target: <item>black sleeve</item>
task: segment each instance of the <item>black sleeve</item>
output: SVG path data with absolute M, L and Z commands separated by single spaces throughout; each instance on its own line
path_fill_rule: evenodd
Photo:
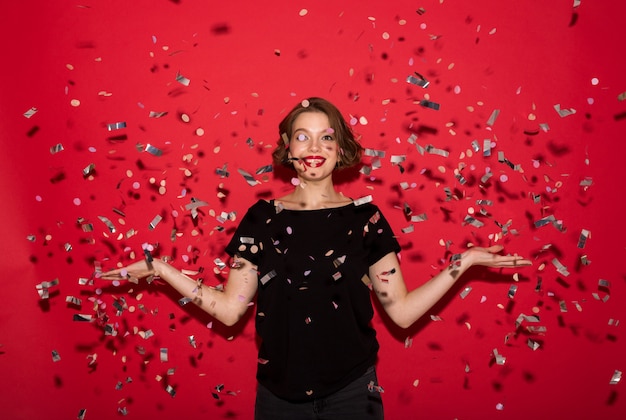
M 371 265 L 375 263 L 390 252 L 400 253 L 401 248 L 388 222 L 380 211 L 376 206 L 372 205 L 372 211 L 364 233 L 365 237 L 364 239 L 366 247 L 368 250 L 368 263 Z
M 231 256 L 238 255 L 258 266 L 263 252 L 265 239 L 267 214 L 268 203 L 260 201 L 248 209 L 227 246 L 225 252 Z

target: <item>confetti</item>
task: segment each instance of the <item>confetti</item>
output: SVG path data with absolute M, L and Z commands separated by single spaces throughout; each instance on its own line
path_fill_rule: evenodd
M 368 195 L 354 200 L 354 204 L 355 206 L 359 206 L 364 204 L 369 203 L 373 201 L 373 199 L 372 195 Z
M 163 152 L 162 150 L 156 147 L 151 145 L 152 144 L 147 144 L 144 150 L 152 155 L 157 157 L 162 156 Z
M 126 122 L 117 122 L 115 123 L 111 123 L 107 124 L 107 130 L 109 131 L 113 131 L 121 129 L 126 128 Z
M 463 299 L 464 299 L 468 296 L 472 289 L 472 287 L 468 286 L 463 289 L 464 290 L 460 293 L 460 297 Z
M 500 365 L 504 365 L 506 361 L 506 357 L 505 357 L 498 353 L 498 350 L 494 348 L 493 351 L 493 355 L 497 364 Z
M 566 277 L 570 274 L 565 266 L 556 258 L 555 257 L 552 261 L 552 263 L 556 268 L 557 272 Z
M 570 109 L 565 109 L 561 108 L 560 104 L 556 104 L 555 103 L 554 108 L 556 111 L 562 118 L 567 116 L 572 115 L 576 113 L 576 110 L 572 108 Z
M 60 279 L 56 278 L 54 280 L 50 281 L 45 281 L 36 285 L 36 288 L 41 299 L 48 299 L 49 297 L 49 290 L 50 288 L 58 285 L 59 284 L 59 280 Z
M 156 215 L 150 223 L 148 227 L 150 231 L 151 230 L 154 230 L 158 224 L 159 224 L 162 219 L 162 216 L 160 215 Z
M 190 84 L 190 80 L 184 76 L 179 72 L 178 72 L 176 76 L 176 81 L 180 83 L 185 86 L 189 86 Z
M 262 285 L 263 285 L 267 284 L 270 280 L 276 276 L 277 274 L 275 270 L 273 270 L 261 277 L 260 281 Z
M 250 186 L 254 186 L 261 183 L 260 182 L 260 181 L 255 180 L 253 176 L 251 174 L 244 170 L 240 168 L 239 167 L 238 171 L 244 178 L 246 181 Z
M 411 75 L 408 76 L 406 82 L 407 80 L 407 83 L 413 84 L 423 88 L 427 88 L 430 84 L 430 82 L 426 80 L 423 76 L 416 72 L 415 71 L 415 76 Z
M 23 115 L 24 117 L 29 119 L 33 116 L 38 112 L 38 109 L 36 107 L 32 107 L 26 111 Z
M 440 104 L 427 100 L 424 99 L 419 102 L 419 103 L 422 107 L 429 108 L 435 110 L 439 110 L 440 108 Z
M 494 109 L 494 110 L 490 116 L 486 124 L 490 127 L 492 127 L 495 123 L 496 120 L 499 115 L 500 111 L 499 109 Z
M 591 236 L 590 230 L 582 229 L 581 234 L 580 234 L 577 247 L 581 249 L 585 249 L 586 242 Z
M 609 382 L 610 385 L 615 385 L 619 383 L 621 379 L 622 375 L 622 372 L 618 370 L 615 370 Z

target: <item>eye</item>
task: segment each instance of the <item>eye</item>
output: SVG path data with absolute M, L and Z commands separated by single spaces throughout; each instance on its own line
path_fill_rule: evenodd
M 324 135 L 322 138 L 322 140 L 329 141 L 333 141 L 336 139 L 331 135 Z
M 308 138 L 305 134 L 301 133 L 296 136 L 296 140 L 301 141 L 306 141 Z

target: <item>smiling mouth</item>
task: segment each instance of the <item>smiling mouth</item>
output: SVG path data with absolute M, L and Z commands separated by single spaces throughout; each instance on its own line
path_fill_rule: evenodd
M 326 160 L 327 159 L 317 156 L 311 156 L 301 159 L 301 162 L 305 165 L 312 168 L 316 168 L 322 165 Z

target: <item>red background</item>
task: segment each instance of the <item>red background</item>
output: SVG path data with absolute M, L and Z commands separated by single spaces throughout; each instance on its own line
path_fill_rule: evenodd
M 246 208 L 258 199 L 282 194 L 292 186 L 280 173 L 254 174 L 270 161 L 270 152 L 277 139 L 276 125 L 287 110 L 307 96 L 325 96 L 358 121 L 354 127 L 365 147 L 386 152 L 370 176 L 360 174 L 338 188 L 355 198 L 371 194 L 392 224 L 403 248 L 402 263 L 409 288 L 419 285 L 447 264 L 446 240 L 452 253 L 468 244 L 499 243 L 534 260 L 534 266 L 514 272 L 474 270 L 428 315 L 407 331 L 392 326 L 379 309 L 374 320 L 381 343 L 379 373 L 388 418 L 473 419 L 496 418 L 617 418 L 626 411 L 624 381 L 611 385 L 614 372 L 626 370 L 624 333 L 626 284 L 623 212 L 624 100 L 623 19 L 626 9 L 622 1 L 529 1 L 267 1 L 89 1 L 13 2 L 2 10 L 3 74 L 0 96 L 2 154 L 3 286 L 0 308 L 0 410 L 4 419 L 75 418 L 85 408 L 85 419 L 114 418 L 126 412 L 128 418 L 170 418 L 181 415 L 251 419 L 255 389 L 256 346 L 251 315 L 230 330 L 189 305 L 180 308 L 177 295 L 160 282 L 116 286 L 93 278 L 96 263 L 108 268 L 127 261 L 148 242 L 180 268 L 199 271 L 206 284 L 219 285 L 227 275 L 214 264 Z M 480 210 L 477 199 L 493 200 L 481 228 L 463 222 L 470 208 Z M 96 315 L 97 307 L 118 335 L 106 335 L 99 322 L 76 322 L 74 314 Z M 407 138 L 417 133 L 417 144 L 449 150 L 449 157 L 419 153 Z M 492 155 L 469 153 L 473 139 L 495 145 Z M 195 221 L 185 207 L 193 197 L 207 202 Z M 48 300 L 40 298 L 35 285 L 56 279 Z M 431 82 L 426 89 L 405 82 L 416 71 Z M 402 212 L 405 204 L 428 220 L 411 223 Z M 563 225 L 537 227 L 534 222 L 551 215 Z M 520 314 L 539 315 L 539 323 L 514 323 Z M 250 187 L 238 169 L 251 173 L 260 183 Z M 425 98 L 441 105 L 438 111 L 418 105 Z M 583 249 L 577 246 L 582 230 L 592 232 Z M 576 113 L 562 118 L 553 108 L 557 104 Z M 391 155 L 407 155 L 401 168 L 391 163 Z M 113 304 L 123 298 L 129 307 L 119 315 Z M 98 216 L 107 217 L 118 230 L 113 235 Z M 126 128 L 108 132 L 106 124 L 126 122 Z M 147 143 L 164 151 L 160 157 L 145 151 Z M 569 276 L 556 271 L 554 258 L 568 268 Z M 236 212 L 236 220 L 217 220 L 222 213 Z M 506 358 L 505 364 L 495 364 L 494 349 Z M 215 170 L 226 165 L 230 176 L 221 178 Z M 191 80 L 187 87 L 175 80 L 178 73 Z M 157 214 L 164 219 L 152 230 L 148 226 Z M 495 174 L 487 183 L 479 181 L 488 169 Z M 516 168 L 498 161 L 498 150 L 506 157 Z M 66 303 L 68 295 L 81 299 L 80 306 Z M 149 112 L 168 112 L 162 118 L 150 118 Z M 459 294 L 467 285 L 473 289 L 464 299 Z M 23 114 L 33 106 L 38 111 L 28 119 Z M 168 361 L 160 361 L 160 349 L 167 349 Z M 461 167 L 465 185 L 453 175 Z M 487 124 L 495 109 L 500 113 L 492 125 Z M 544 332 L 530 331 L 527 326 L 545 326 Z M 93 284 L 79 285 L 79 278 L 93 279 Z M 511 224 L 504 236 L 499 225 Z M 528 338 L 540 345 L 533 351 Z M 511 284 L 518 290 L 509 298 Z

